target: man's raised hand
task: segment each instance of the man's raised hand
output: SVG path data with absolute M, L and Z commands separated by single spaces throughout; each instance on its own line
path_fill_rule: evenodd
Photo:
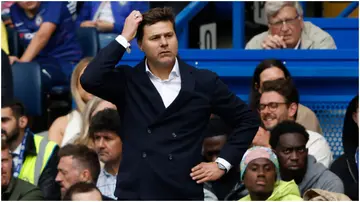
M 129 42 L 133 39 L 135 38 L 137 30 L 138 27 L 143 18 L 142 19 L 142 15 L 139 11 L 135 10 L 133 11 L 132 11 L 126 19 L 124 25 L 121 35 Z

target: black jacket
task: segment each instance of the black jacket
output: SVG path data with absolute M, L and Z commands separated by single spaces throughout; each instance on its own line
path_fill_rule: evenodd
M 342 181 L 343 182 L 345 191 L 344 194 L 348 196 L 351 200 L 356 201 L 360 200 L 359 199 L 359 182 L 358 184 L 359 177 L 359 173 L 357 165 L 355 161 L 355 154 L 348 154 L 350 155 L 343 154 L 337 159 L 333 162 L 330 168 L 330 170 L 338 176 Z
M 123 155 L 117 179 L 117 185 L 115 193 L 119 200 L 125 199 L 138 200 L 203 200 L 203 184 L 198 184 L 190 178 L 191 169 L 202 161 L 201 153 L 203 138 L 203 132 L 208 122 L 211 112 L 218 115 L 235 128 L 228 141 L 219 155 L 233 165 L 239 164 L 242 156 L 252 142 L 260 123 L 258 115 L 250 110 L 248 106 L 228 89 L 215 73 L 207 70 L 200 70 L 188 65 L 178 58 L 179 67 L 181 76 L 181 89 L 179 94 L 170 106 L 166 109 L 159 94 L 149 78 L 145 70 L 145 59 L 133 68 L 126 65 L 114 68 L 125 52 L 125 48 L 114 40 L 108 46 L 101 50 L 98 54 L 86 68 L 81 78 L 81 84 L 86 91 L 111 102 L 117 106 L 122 122 L 122 127 L 119 133 L 123 142 Z
M 42 192 L 44 196 L 45 200 L 60 200 L 61 198 L 61 190 L 59 185 L 55 180 L 57 173 L 57 166 L 59 161 L 58 154 L 59 148 L 60 147 L 56 146 L 48 162 L 42 172 L 39 179 L 38 186 Z M 36 146 L 34 140 L 34 136 L 29 134 L 27 137 L 25 148 L 25 154 L 24 152 L 25 157 L 32 155 L 37 155 L 36 150 Z

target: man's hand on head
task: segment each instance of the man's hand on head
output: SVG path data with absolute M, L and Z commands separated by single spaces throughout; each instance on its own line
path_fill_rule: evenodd
M 225 174 L 225 170 L 220 169 L 217 164 L 216 162 L 212 162 L 208 163 L 203 162 L 199 164 L 191 169 L 191 173 L 190 175 L 194 181 L 195 179 L 198 184 L 203 183 L 209 181 L 214 181 L 219 179 Z
M 137 30 L 138 27 L 143 18 L 141 13 L 139 11 L 135 10 L 133 11 L 132 11 L 126 19 L 124 25 L 121 35 L 129 42 L 133 39 L 135 38 Z
M 287 48 L 286 44 L 283 39 L 283 36 L 273 35 L 268 35 L 262 43 L 261 45 L 263 49 L 278 49 Z

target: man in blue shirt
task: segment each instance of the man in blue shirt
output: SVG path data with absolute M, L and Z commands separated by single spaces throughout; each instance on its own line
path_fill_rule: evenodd
M 42 64 L 58 64 L 61 68 L 58 69 L 53 66 L 47 68 L 42 65 L 49 73 L 54 80 L 54 77 L 58 77 L 61 72 L 69 78 L 72 72 L 74 66 L 82 57 L 82 52 L 79 45 L 76 40 L 76 27 L 68 8 L 67 7 L 68 2 L 17 2 L 11 6 L 10 11 L 11 18 L 15 28 L 19 34 L 21 45 L 26 49 L 22 56 L 18 58 L 14 56 L 10 56 L 11 63 L 16 62 L 27 62 L 35 60 Z

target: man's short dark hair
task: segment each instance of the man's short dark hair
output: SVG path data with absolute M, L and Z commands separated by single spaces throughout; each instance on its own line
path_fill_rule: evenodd
M 13 99 L 11 100 L 6 100 L 3 102 L 2 103 L 2 108 L 6 108 L 9 107 L 12 111 L 15 118 L 18 119 L 23 116 L 26 116 L 26 113 L 24 105 L 20 101 Z
M 109 131 L 118 134 L 120 129 L 121 123 L 120 117 L 117 110 L 113 109 L 107 109 L 100 111 L 92 118 L 91 119 L 89 129 L 89 137 L 94 138 L 95 133 L 100 132 Z
M 165 21 L 169 21 L 173 24 L 173 28 L 175 32 L 175 16 L 171 8 L 169 7 L 165 7 L 163 8 L 155 8 L 151 9 L 146 12 L 142 14 L 143 19 L 140 23 L 138 27 L 136 37 L 138 42 L 141 42 L 143 38 L 144 32 L 144 27 L 147 25 L 152 25 L 158 22 Z
M 297 133 L 303 135 L 305 139 L 305 144 L 307 143 L 309 139 L 309 135 L 305 128 L 301 125 L 295 122 L 296 121 L 285 120 L 275 126 L 273 130 L 271 131 L 270 140 L 271 141 L 269 141 L 272 148 L 275 149 L 278 145 L 281 134 L 282 135 L 289 133 Z
M 96 190 L 101 194 L 100 190 L 98 189 L 94 183 L 84 182 L 78 182 L 71 186 L 67 191 L 63 199 L 65 201 L 72 201 L 72 197 L 74 194 L 81 193 L 85 193 L 90 192 L 94 190 Z
M 262 93 L 269 92 L 276 92 L 285 98 L 285 100 L 287 107 L 289 107 L 291 103 L 296 103 L 298 106 L 299 102 L 299 94 L 297 90 L 292 81 L 293 80 L 280 78 L 280 79 L 273 80 L 267 81 L 264 82 L 262 88 Z M 297 115 L 297 110 L 294 116 L 294 119 L 296 119 Z
M 89 169 L 92 178 L 95 184 L 97 181 L 100 171 L 100 165 L 98 157 L 96 152 L 92 149 L 91 149 L 84 145 L 82 145 L 68 144 L 61 148 L 60 149 L 58 155 L 59 155 L 59 159 L 63 157 L 70 156 L 77 161 L 77 162 L 81 167 L 85 169 Z
M 214 116 L 214 117 L 210 119 L 206 129 L 205 130 L 205 138 L 219 136 L 223 135 L 227 136 L 232 133 L 232 128 L 227 124 L 219 117 L 218 116 Z

